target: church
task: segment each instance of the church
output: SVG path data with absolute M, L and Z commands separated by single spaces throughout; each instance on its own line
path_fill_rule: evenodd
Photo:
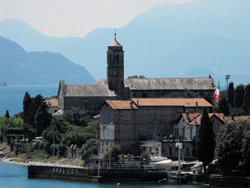
M 214 91 L 215 84 L 213 78 L 210 76 L 206 78 L 130 78 L 124 79 L 124 54 L 123 47 L 116 39 L 116 33 L 114 36 L 114 41 L 108 46 L 107 55 L 107 74 L 106 79 L 102 79 L 92 84 L 66 84 L 64 80 L 60 80 L 58 91 L 58 105 L 62 112 L 70 109 L 73 107 L 77 107 L 89 111 L 92 115 L 96 115 L 100 113 L 100 106 L 107 100 L 127 100 L 131 98 L 161 98 L 166 97 L 172 94 L 179 94 L 181 95 L 187 92 L 192 94 L 195 97 L 203 97 L 208 96 L 212 98 Z

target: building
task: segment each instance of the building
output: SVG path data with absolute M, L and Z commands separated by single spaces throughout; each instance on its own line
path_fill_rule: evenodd
M 188 92 L 192 94 L 193 97 L 212 97 L 214 92 L 214 80 L 210 76 L 206 78 L 176 78 L 144 79 L 132 78 L 128 79 L 124 79 L 124 54 L 123 47 L 116 39 L 116 34 L 114 40 L 108 47 L 107 54 L 107 77 L 92 84 L 78 85 L 72 85 L 66 84 L 64 80 L 60 80 L 58 91 L 58 104 L 62 111 L 69 109 L 73 107 L 77 107 L 88 110 L 94 115 L 99 114 L 100 112 L 99 106 L 106 100 L 127 100 L 131 98 L 161 98 L 174 92 L 181 94 Z
M 173 131 L 171 136 L 166 139 L 162 141 L 162 152 L 164 156 L 166 156 L 174 158 L 178 156 L 178 148 L 175 148 L 175 143 L 178 141 L 183 143 L 182 156 L 187 157 L 185 158 L 190 158 L 194 157 L 194 150 L 193 141 L 196 135 L 196 134 L 201 122 L 202 113 L 193 113 L 187 112 L 180 114 L 180 115 L 178 119 L 174 124 L 173 122 Z M 212 121 L 215 138 L 216 139 L 222 127 L 225 122 L 225 118 L 223 113 L 209 113 L 210 120 Z
M 49 107 L 48 112 L 52 115 L 58 111 L 59 110 L 61 109 L 58 107 L 58 99 L 56 98 L 52 98 L 50 99 L 49 99 L 45 101 L 48 107 Z
M 194 113 L 201 113 L 205 109 L 209 110 L 213 106 L 202 98 L 133 98 L 129 100 L 106 100 L 104 104 L 101 107 L 100 111 L 101 115 L 100 132 L 100 152 L 101 154 L 105 152 L 114 144 L 118 144 L 124 153 L 129 153 L 140 154 L 140 141 L 154 140 L 155 141 L 171 135 L 173 131 L 172 123 L 180 117 L 177 115 L 188 111 Z

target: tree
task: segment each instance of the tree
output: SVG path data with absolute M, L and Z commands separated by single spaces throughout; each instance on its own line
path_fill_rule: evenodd
M 225 125 L 218 136 L 216 150 L 216 157 L 218 160 L 218 162 L 222 169 L 227 169 L 231 170 L 234 169 L 238 169 L 240 163 L 245 167 L 245 171 L 248 176 L 250 173 L 250 121 L 248 120 L 238 120 L 240 121 L 231 122 Z
M 40 136 L 46 128 L 47 127 L 50 125 L 51 119 L 52 118 L 50 113 L 48 113 L 48 107 L 46 103 L 44 102 L 42 102 L 36 111 L 35 117 L 34 118 L 35 132 L 35 136 Z
M 247 114 L 250 114 L 250 84 L 248 84 L 245 88 L 244 100 L 242 106 L 242 107 Z
M 120 146 L 118 145 L 114 145 L 102 156 L 102 160 L 105 162 L 111 161 L 109 160 L 111 159 L 113 161 L 117 161 L 117 158 L 118 156 L 121 152 Z
M 88 140 L 87 140 L 85 144 L 82 145 L 81 150 L 82 159 L 84 159 L 84 160 L 89 156 L 92 154 L 97 154 L 97 140 L 96 138 L 92 138 Z
M 206 166 L 213 161 L 214 157 L 215 141 L 215 136 L 213 130 L 213 126 L 212 122 L 211 122 L 206 109 L 204 109 L 203 114 L 201 118 L 201 123 L 196 136 L 196 142 L 197 156 L 199 160 L 203 162 L 204 172 L 206 175 Z
M 240 108 L 242 106 L 244 99 L 244 94 L 245 92 L 244 85 L 241 84 L 237 86 L 235 90 L 235 107 Z
M 63 118 L 68 122 L 73 125 L 75 125 L 85 127 L 88 125 L 88 121 L 89 122 L 91 117 L 87 111 L 77 108 L 73 107 L 73 108 L 70 109 L 72 110 L 66 110 L 64 113 Z
M 225 116 L 229 116 L 230 114 L 229 110 L 228 101 L 227 102 L 226 98 L 221 98 L 221 100 L 219 102 L 219 112 L 223 113 Z
M 7 109 L 6 112 L 5 116 L 6 118 L 10 118 L 9 111 Z
M 26 92 L 24 96 L 23 103 L 23 110 L 24 122 L 30 124 L 31 124 L 30 119 L 31 119 L 30 116 L 30 106 L 32 102 L 32 98 L 30 96 L 28 92 Z
M 228 94 L 228 101 L 231 107 L 234 107 L 234 86 L 233 82 L 231 82 L 229 83 Z

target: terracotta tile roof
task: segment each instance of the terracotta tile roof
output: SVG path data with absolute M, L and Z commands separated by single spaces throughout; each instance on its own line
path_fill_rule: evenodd
M 202 98 L 132 98 L 131 100 L 135 102 L 137 105 L 138 106 L 176 106 L 193 107 L 197 107 L 195 106 L 204 107 L 212 107 L 212 105 L 204 99 Z
M 225 121 L 228 122 L 236 121 L 237 120 L 250 120 L 250 116 L 234 116 L 234 120 L 233 120 L 231 116 L 225 116 Z
M 187 113 L 183 113 L 181 114 L 185 121 L 190 125 L 200 125 L 201 121 L 202 113 L 189 113 L 189 118 L 188 120 Z M 221 120 L 221 121 L 225 123 L 224 116 L 224 114 L 222 113 L 210 113 L 208 114 L 210 118 L 213 116 L 215 116 Z M 194 120 L 195 118 L 195 122 Z
M 56 98 L 51 98 L 53 99 L 46 100 L 47 105 L 52 106 L 58 106 L 58 99 Z
M 132 101 L 128 100 L 106 100 L 107 103 L 114 109 L 125 110 L 138 109 L 138 108 Z

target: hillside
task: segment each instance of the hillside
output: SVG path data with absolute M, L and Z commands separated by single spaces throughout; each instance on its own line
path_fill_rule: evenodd
M 144 75 L 148 78 L 185 77 L 208 77 L 209 71 L 216 81 L 221 81 L 221 85 L 225 85 L 225 75 L 230 73 L 231 79 L 236 85 L 240 83 L 246 84 L 249 83 L 250 61 L 250 12 L 247 7 L 250 7 L 250 1 L 246 0 L 222 0 L 218 1 L 196 0 L 192 2 L 184 4 L 163 3 L 154 7 L 150 10 L 138 16 L 124 27 L 117 29 L 117 40 L 124 46 L 125 54 L 125 77 L 132 75 Z M 97 79 L 106 78 L 106 54 L 107 46 L 113 41 L 114 28 L 104 28 L 94 30 L 83 38 L 57 38 L 47 37 L 39 33 L 34 31 L 30 34 L 22 28 L 25 27 L 31 28 L 23 23 L 16 24 L 19 21 L 7 20 L 0 23 L 0 34 L 21 44 L 27 51 L 40 50 L 48 50 L 56 53 L 60 53 L 74 62 L 83 66 Z M 10 34 L 14 29 L 20 31 L 17 35 Z
M 75 83 L 84 84 L 91 83 L 95 81 L 93 77 L 87 72 L 85 68 L 79 65 L 72 63 L 71 61 L 60 54 L 58 54 L 47 52 L 27 52 L 20 46 L 11 40 L 0 37 L 0 80 L 4 80 L 10 84 L 58 84 L 60 79 L 65 79 L 67 83 Z

